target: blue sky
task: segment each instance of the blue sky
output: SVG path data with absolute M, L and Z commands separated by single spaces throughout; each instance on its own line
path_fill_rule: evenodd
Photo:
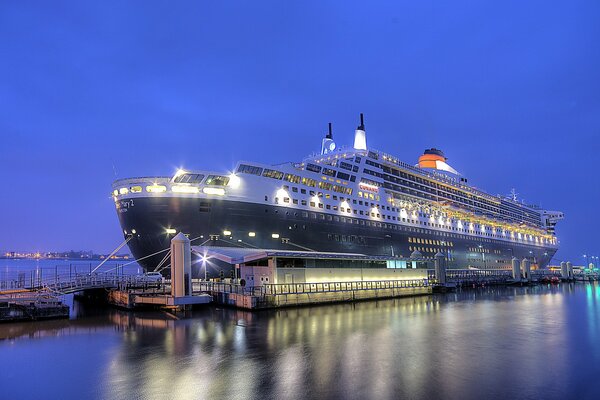
M 582 261 L 581 253 L 600 254 L 598 235 L 600 194 L 596 167 L 600 150 L 600 3 L 593 1 L 334 2 L 330 1 L 214 2 L 28 2 L 7 0 L 0 3 L 0 177 L 2 184 L 0 249 L 41 250 L 70 249 L 112 250 L 122 239 L 109 189 L 116 168 L 117 177 L 172 174 L 178 166 L 230 170 L 238 159 L 275 163 L 296 160 L 316 150 L 330 120 L 337 141 L 350 144 L 359 113 L 364 111 L 369 145 L 414 163 L 425 147 L 443 148 L 451 163 L 475 185 L 494 194 L 507 194 L 513 186 L 526 201 L 566 212 L 566 218 L 557 228 L 562 245 L 556 258 Z

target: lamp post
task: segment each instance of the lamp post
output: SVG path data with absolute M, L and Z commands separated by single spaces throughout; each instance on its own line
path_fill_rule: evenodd
M 583 256 L 585 260 L 584 269 L 587 269 L 588 267 L 588 256 L 585 254 L 583 254 Z

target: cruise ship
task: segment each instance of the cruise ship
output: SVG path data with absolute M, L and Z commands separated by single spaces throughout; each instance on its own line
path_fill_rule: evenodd
M 466 178 L 449 165 L 443 151 L 433 148 L 425 150 L 415 165 L 401 161 L 395 156 L 368 147 L 362 113 L 352 147 L 336 146 L 331 128 L 322 140 L 321 151 L 297 162 L 272 165 L 241 160 L 231 172 L 181 169 L 172 176 L 141 177 L 116 180 L 112 186 L 112 196 L 124 236 L 133 255 L 145 269 L 153 270 L 165 261 L 171 238 L 179 232 L 186 234 L 194 245 L 347 253 L 404 258 L 432 259 L 439 251 L 446 256 L 448 268 L 509 269 L 512 257 L 529 259 L 536 268 L 545 268 L 559 247 L 554 227 L 564 214 L 521 203 L 515 196 L 491 195 L 470 185 Z

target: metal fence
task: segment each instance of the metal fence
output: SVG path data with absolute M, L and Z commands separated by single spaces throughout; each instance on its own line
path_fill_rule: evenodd
M 156 287 L 164 283 L 143 275 L 127 275 L 107 273 L 77 274 L 54 274 L 45 277 L 39 276 L 29 279 L 24 276 L 20 276 L 16 279 L 0 280 L 0 290 L 4 291 L 17 290 L 46 290 L 60 294 L 66 294 L 86 290 L 98 288 L 141 288 Z
M 193 281 L 193 292 L 230 293 L 259 296 L 273 295 L 272 296 L 295 294 L 326 293 L 336 292 L 395 289 L 424 288 L 432 285 L 429 279 L 424 279 L 400 280 L 363 281 L 347 282 L 334 282 L 300 283 L 266 284 L 259 286 L 242 286 L 238 284 L 230 283 L 203 281 Z

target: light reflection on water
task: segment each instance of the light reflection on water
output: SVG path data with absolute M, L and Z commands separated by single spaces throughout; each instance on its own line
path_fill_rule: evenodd
M 489 288 L 442 295 L 253 313 L 228 309 L 205 308 L 184 319 L 178 319 L 161 312 L 129 313 L 116 310 L 96 310 L 78 304 L 78 313 L 86 316 L 73 320 L 0 325 L 0 353 L 4 366 L 11 365 L 0 376 L 1 398 L 74 398 L 139 399 L 172 398 L 190 399 L 247 398 L 452 398 L 470 399 L 481 398 L 600 398 L 600 388 L 596 388 L 594 379 L 600 372 L 600 344 L 598 340 L 600 287 L 595 285 L 572 284 L 550 287 L 514 288 Z M 33 376 L 36 386 L 26 385 Z

